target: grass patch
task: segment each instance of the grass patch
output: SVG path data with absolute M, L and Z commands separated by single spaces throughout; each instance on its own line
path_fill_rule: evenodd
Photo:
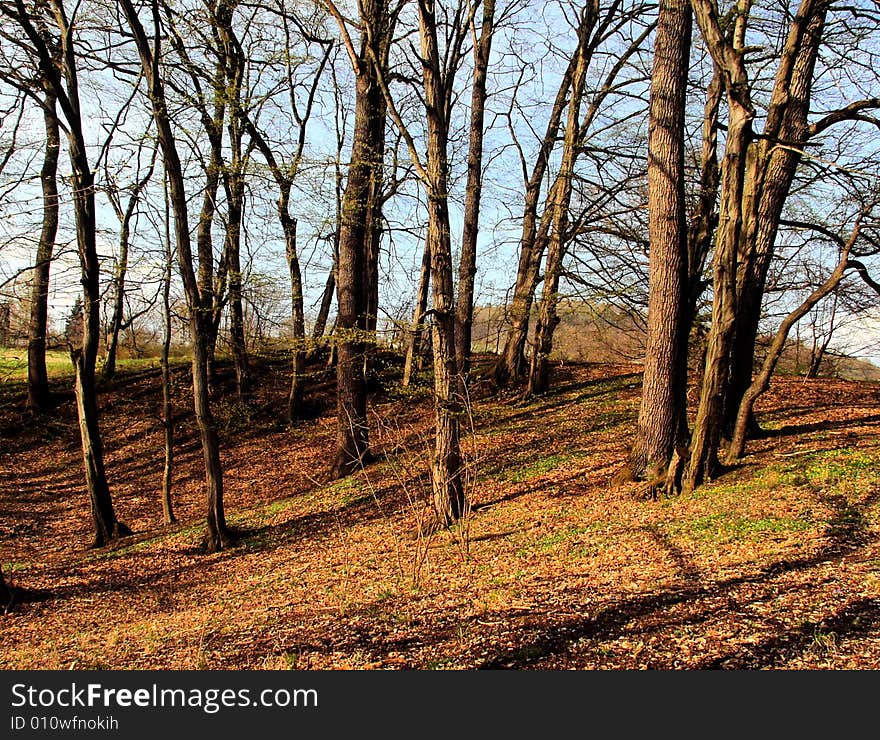
M 786 517 L 766 516 L 758 518 L 751 518 L 728 512 L 718 512 L 688 520 L 670 523 L 667 527 L 671 535 L 697 541 L 719 544 L 746 541 L 757 541 L 768 535 L 787 535 L 813 528 L 815 524 L 809 517 Z

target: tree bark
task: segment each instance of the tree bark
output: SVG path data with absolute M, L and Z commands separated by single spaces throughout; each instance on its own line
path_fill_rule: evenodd
M 670 462 L 681 459 L 675 452 L 687 443 L 687 351 L 689 331 L 689 243 L 685 204 L 684 130 L 686 93 L 692 30 L 691 10 L 688 0 L 665 0 L 660 4 L 650 93 L 648 155 L 648 199 L 650 248 L 648 321 L 642 393 L 634 443 L 627 463 L 633 478 L 647 478 L 655 488 L 674 487 L 679 471 L 670 468 Z
M 829 0 L 801 0 L 788 35 L 776 77 L 762 138 L 755 142 L 752 162 L 747 177 L 752 184 L 745 204 L 742 243 L 739 248 L 737 283 L 738 307 L 730 364 L 730 380 L 725 392 L 723 434 L 730 438 L 743 395 L 752 382 L 755 350 L 768 271 L 773 258 L 780 219 L 805 146 L 810 137 L 809 114 L 815 64 L 821 46 Z M 748 422 L 751 433 L 759 430 L 752 417 Z
M 408 387 L 411 382 L 413 370 L 421 355 L 421 346 L 425 328 L 424 321 L 426 316 L 429 293 L 431 265 L 431 255 L 430 240 L 426 239 L 423 254 L 419 277 L 416 302 L 411 328 L 408 332 L 408 338 L 402 383 L 403 387 Z
M 372 287 L 366 282 L 375 272 L 371 262 L 377 255 L 373 238 L 381 217 L 381 171 L 384 154 L 386 104 L 378 79 L 376 65 L 385 62 L 393 24 L 388 16 L 387 0 L 367 0 L 361 4 L 361 20 L 365 27 L 358 56 L 352 60 L 356 77 L 356 98 L 351 158 L 342 206 L 337 283 L 337 319 L 336 328 L 337 366 L 337 449 L 330 475 L 334 480 L 349 475 L 370 459 L 368 426 L 366 417 L 367 395 L 364 371 L 370 323 L 368 316 Z
M 176 520 L 171 493 L 174 455 L 174 422 L 171 386 L 170 357 L 170 350 L 172 335 L 172 323 L 170 290 L 173 259 L 170 230 L 170 208 L 167 181 L 164 185 L 165 211 L 165 270 L 163 278 L 162 300 L 163 314 L 163 338 L 161 359 L 164 445 L 164 462 L 162 480 L 162 498 L 163 520 L 166 525 L 173 524 Z
M 688 493 L 704 480 L 713 477 L 719 470 L 718 450 L 724 405 L 724 393 L 737 310 L 736 295 L 737 256 L 743 222 L 743 204 L 745 195 L 747 162 L 752 136 L 752 123 L 756 113 L 750 101 L 749 82 L 743 60 L 745 25 L 750 0 L 743 0 L 733 43 L 728 42 L 720 26 L 715 9 L 710 0 L 692 0 L 693 9 L 702 34 L 713 59 L 725 75 L 729 115 L 727 138 L 722 166 L 721 195 L 713 276 L 714 297 L 712 311 L 712 324 L 707 341 L 707 351 L 700 400 L 687 464 L 682 481 L 682 489 Z
M 483 148 L 487 74 L 494 32 L 495 0 L 483 0 L 483 12 L 479 40 L 475 43 L 473 52 L 474 60 L 473 82 L 471 98 L 470 133 L 467 166 L 467 178 L 456 312 L 456 361 L 459 374 L 466 383 L 470 371 L 475 279 L 477 270 L 477 243 L 482 186 Z
M 46 140 L 43 162 L 40 175 L 43 201 L 43 211 L 42 226 L 36 256 L 31 294 L 30 318 L 28 328 L 28 409 L 33 412 L 46 410 L 52 405 L 46 365 L 46 343 L 48 324 L 48 301 L 50 270 L 59 220 L 59 199 L 57 183 L 57 173 L 60 148 L 60 132 L 56 108 L 57 97 L 47 83 L 44 98 L 44 121 Z
M 451 242 L 448 203 L 448 151 L 449 109 L 443 84 L 434 5 L 431 0 L 419 0 L 419 22 L 421 51 L 423 59 L 423 82 L 427 123 L 427 154 L 426 181 L 428 201 L 428 234 L 426 251 L 430 252 L 433 322 L 432 327 L 435 406 L 435 446 L 431 469 L 433 506 L 439 523 L 446 525 L 454 523 L 466 513 L 468 505 L 463 484 L 460 445 L 460 419 L 464 409 L 458 392 L 459 382 L 455 350 L 455 310 Z

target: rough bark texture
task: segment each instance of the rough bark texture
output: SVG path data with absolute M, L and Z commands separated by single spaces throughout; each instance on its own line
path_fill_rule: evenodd
M 448 167 L 447 152 L 449 124 L 449 106 L 443 84 L 434 5 L 430 0 L 419 1 L 419 20 L 421 49 L 423 60 L 423 81 L 428 134 L 427 147 L 426 184 L 428 192 L 428 248 L 430 252 L 433 322 L 432 327 L 435 406 L 435 445 L 431 469 L 433 506 L 439 523 L 447 525 L 459 520 L 467 511 L 467 502 L 464 490 L 460 446 L 460 419 L 463 412 L 455 354 L 455 311 L 452 258 L 448 203 Z
M 686 443 L 687 427 L 686 416 L 687 346 L 690 325 L 688 315 L 689 242 L 685 209 L 684 144 L 685 102 L 692 22 L 688 0 L 664 0 L 660 5 L 650 95 L 648 157 L 648 196 L 650 248 L 648 324 L 642 393 L 634 444 L 629 457 L 629 470 L 635 478 L 645 477 L 661 486 L 666 484 L 666 472 L 677 448 Z
M 475 280 L 477 269 L 477 243 L 482 186 L 483 148 L 487 73 L 494 31 L 495 0 L 484 0 L 482 20 L 479 39 L 473 47 L 474 63 L 467 170 L 467 177 L 456 311 L 456 360 L 459 373 L 466 382 L 470 371 L 470 366 Z
M 59 199 L 57 183 L 57 174 L 60 145 L 60 132 L 56 109 L 56 96 L 49 88 L 44 95 L 44 121 L 46 140 L 43 162 L 40 175 L 43 201 L 42 226 L 36 254 L 31 295 L 30 318 L 28 328 L 28 410 L 39 411 L 48 409 L 51 403 L 46 364 L 46 343 L 50 270 L 59 218 Z
M 726 390 L 723 433 L 730 436 L 744 392 L 752 382 L 753 364 L 767 274 L 774 254 L 775 241 L 783 211 L 804 147 L 811 136 L 808 120 L 815 64 L 820 49 L 829 5 L 828 0 L 802 0 L 789 32 L 775 80 L 763 136 L 753 147 L 754 151 L 747 176 L 749 185 L 744 206 L 744 222 L 737 277 L 738 310 L 732 348 L 729 386 Z M 756 430 L 757 424 L 750 418 L 750 429 Z M 785 147 L 776 146 L 779 141 L 785 142 Z
M 364 374 L 366 346 L 369 327 L 368 317 L 370 288 L 365 279 L 374 273 L 368 263 L 375 253 L 371 226 L 379 223 L 381 171 L 384 149 L 386 104 L 370 54 L 377 60 L 385 59 L 388 29 L 386 0 L 369 0 L 361 6 L 362 21 L 370 27 L 370 33 L 364 33 L 356 66 L 356 94 L 354 128 L 350 165 L 342 206 L 337 283 L 337 450 L 331 473 L 331 478 L 341 478 L 358 469 L 369 457 L 369 437 L 366 413 L 367 395 Z
M 682 481 L 683 490 L 690 491 L 704 480 L 713 477 L 719 469 L 718 452 L 726 382 L 736 316 L 736 282 L 737 254 L 743 221 L 743 199 L 746 182 L 747 159 L 752 138 L 752 122 L 756 114 L 750 100 L 748 79 L 743 61 L 743 42 L 748 9 L 747 0 L 738 19 L 733 43 L 729 43 L 720 27 L 714 6 L 709 0 L 692 0 L 695 16 L 713 59 L 725 75 L 729 115 L 727 137 L 722 167 L 721 194 L 713 276 L 714 297 L 712 311 L 712 324 L 707 341 L 707 350 L 700 399 L 687 466 Z

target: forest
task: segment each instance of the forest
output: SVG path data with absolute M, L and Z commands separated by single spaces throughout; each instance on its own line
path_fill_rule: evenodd
M 0 668 L 86 668 L 880 668 L 880 5 L 874 0 L 658 0 L 177 0 L 0 0 Z

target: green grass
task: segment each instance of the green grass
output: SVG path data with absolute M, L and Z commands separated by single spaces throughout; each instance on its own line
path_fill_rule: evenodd
M 671 535 L 697 541 L 721 544 L 746 541 L 755 541 L 769 535 L 785 535 L 812 529 L 816 524 L 808 517 L 782 517 L 768 516 L 757 518 L 751 518 L 731 512 L 718 512 L 683 521 L 673 522 L 667 525 Z
M 27 380 L 27 351 L 25 347 L 19 348 L 0 348 L 0 383 L 7 382 L 22 382 Z M 49 350 L 46 354 L 47 373 L 50 379 L 61 379 L 72 376 L 73 368 L 69 354 L 66 350 Z M 121 374 L 160 367 L 160 357 L 145 357 L 143 358 L 118 358 L 117 363 L 117 372 Z M 183 356 L 175 356 L 170 358 L 170 364 L 175 365 L 189 362 L 190 358 Z M 97 365 L 99 373 L 102 365 L 100 357 Z

